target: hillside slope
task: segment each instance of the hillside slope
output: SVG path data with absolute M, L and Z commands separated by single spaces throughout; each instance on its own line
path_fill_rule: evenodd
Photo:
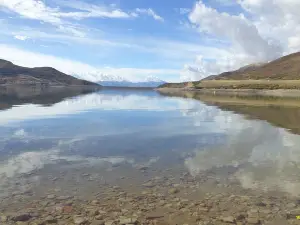
M 53 68 L 49 67 L 42 67 L 30 68 L 18 66 L 8 61 L 0 59 L 0 85 L 37 85 L 60 86 L 77 86 L 94 85 L 99 86 L 98 84 L 94 83 L 84 80 L 78 79 L 69 75 L 63 73 Z
M 259 80 L 263 79 L 278 80 L 300 80 L 300 52 L 297 53 L 294 53 L 280 58 L 276 60 L 266 64 L 258 65 L 254 67 L 250 65 L 249 67 L 244 67 L 236 71 L 229 72 L 223 73 L 212 78 L 215 80 L 227 79 L 228 80 Z

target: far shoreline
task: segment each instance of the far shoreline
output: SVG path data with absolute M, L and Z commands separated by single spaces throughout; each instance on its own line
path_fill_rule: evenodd
M 155 90 L 161 93 L 170 94 L 195 92 L 201 94 L 208 94 L 218 96 L 222 96 L 253 97 L 272 97 L 293 98 L 300 98 L 300 90 L 296 89 L 277 89 L 273 90 L 267 89 L 217 89 L 209 89 L 201 88 L 203 89 L 187 88 L 188 87 L 182 88 L 170 88 L 166 87 L 164 88 L 156 88 Z

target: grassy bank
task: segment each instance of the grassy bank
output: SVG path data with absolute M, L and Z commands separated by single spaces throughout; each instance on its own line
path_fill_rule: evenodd
M 197 83 L 193 83 L 194 88 L 200 89 L 204 88 L 209 89 L 258 89 L 260 90 L 265 89 L 269 90 L 284 89 L 300 89 L 300 80 L 205 80 Z

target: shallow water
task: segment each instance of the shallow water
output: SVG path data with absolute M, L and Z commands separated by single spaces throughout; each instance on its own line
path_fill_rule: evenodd
M 100 91 L 70 96 L 59 97 L 54 93 L 36 103 L 37 96 L 27 96 L 26 100 L 14 98 L 13 104 L 5 99 L 12 99 L 1 95 L 1 105 L 6 105 L 0 112 L 0 193 L 3 208 L 18 207 L 30 199 L 38 199 L 52 193 L 76 196 L 83 199 L 92 199 L 107 185 L 117 185 L 128 191 L 137 192 L 147 188 L 147 182 L 163 177 L 169 182 L 152 184 L 158 187 L 169 188 L 173 186 L 194 189 L 182 191 L 183 196 L 194 199 L 199 188 L 205 194 L 206 190 L 237 195 L 246 194 L 261 196 L 270 196 L 274 195 L 297 200 L 300 195 L 300 136 L 291 131 L 290 125 L 299 111 L 297 107 L 283 107 L 238 105 L 203 101 L 198 99 L 164 96 L 154 91 L 146 90 L 104 89 Z M 183 186 L 186 175 L 193 181 L 193 185 Z M 292 129 L 297 130 L 300 126 L 295 122 Z

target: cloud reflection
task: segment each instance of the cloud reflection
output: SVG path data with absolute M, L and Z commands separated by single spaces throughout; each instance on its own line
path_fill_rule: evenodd
M 101 92 L 95 93 L 64 100 L 64 101 L 48 106 L 30 104 L 15 106 L 9 109 L 0 111 L 0 124 L 5 125 L 10 123 L 28 120 L 34 120 L 47 118 L 60 117 L 84 112 L 94 110 L 145 110 L 158 111 L 177 110 L 179 104 L 177 103 L 187 101 L 183 99 L 163 98 L 159 95 L 149 96 L 137 93 L 127 94 L 120 92 L 114 92 L 112 93 L 103 91 Z
M 210 121 L 208 126 L 211 131 L 218 133 L 222 132 L 225 136 L 221 145 L 217 145 L 213 147 L 200 149 L 195 152 L 194 156 L 186 159 L 185 164 L 191 174 L 195 176 L 201 172 L 210 171 L 220 168 L 224 170 L 229 167 L 234 167 L 235 171 L 228 178 L 236 178 L 244 188 L 255 189 L 267 191 L 272 190 L 280 190 L 295 195 L 300 195 L 300 179 L 299 175 L 300 171 L 300 137 L 289 132 L 281 128 L 276 128 L 264 121 L 252 120 L 247 120 L 242 116 L 229 112 L 223 111 L 215 107 L 209 106 L 203 109 L 202 106 L 198 112 L 196 107 L 189 116 L 193 117 L 195 126 L 202 126 L 205 122 Z M 210 112 L 202 112 L 207 109 Z

